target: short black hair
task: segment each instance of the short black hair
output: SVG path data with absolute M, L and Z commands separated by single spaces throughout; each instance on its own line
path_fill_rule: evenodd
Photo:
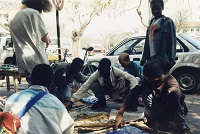
M 150 59 L 144 64 L 143 73 L 144 76 L 154 78 L 154 77 L 162 75 L 164 73 L 162 64 L 161 63 L 158 59 Z
M 111 65 L 111 61 L 107 58 L 102 58 L 99 63 L 99 66 L 105 66 L 110 67 Z
M 81 58 L 77 57 L 72 60 L 72 65 L 83 64 L 84 64 L 84 62 Z
M 83 67 L 84 61 L 80 58 L 76 57 L 78 58 L 74 58 L 72 61 L 70 68 L 71 73 L 75 73 L 80 72 Z M 66 70 L 67 72 L 67 69 Z
M 156 3 L 160 3 L 163 9 L 164 7 L 164 1 L 162 0 L 152 0 L 150 4 L 151 5 L 155 4 Z
M 48 88 L 50 85 L 53 79 L 53 71 L 51 67 L 49 66 L 51 65 L 43 64 L 40 64 L 36 65 L 32 71 L 31 76 L 31 84 L 34 85 L 39 85 L 44 86 Z
M 22 0 L 22 4 L 26 5 L 28 7 L 36 10 L 41 13 L 42 11 L 45 12 L 50 12 L 52 9 L 52 5 L 50 1 L 48 0 Z

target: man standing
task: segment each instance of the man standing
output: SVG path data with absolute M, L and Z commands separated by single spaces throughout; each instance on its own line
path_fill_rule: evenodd
M 38 64 L 45 63 L 45 64 L 49 64 L 46 52 L 45 53 L 45 48 L 49 46 L 50 41 L 47 30 L 43 21 L 40 15 L 42 12 L 47 12 L 51 11 L 52 7 L 51 2 L 48 0 L 22 0 L 23 5 L 20 11 L 16 13 L 14 17 L 10 22 L 10 32 L 14 45 L 16 57 L 16 60 L 18 68 L 19 73 L 22 74 L 26 73 L 27 74 L 32 73 L 32 69 Z
M 151 10 L 152 13 L 154 17 L 150 22 L 149 28 L 147 29 L 146 38 L 145 42 L 143 55 L 140 64 L 143 66 L 146 61 L 151 57 L 154 57 L 160 60 L 162 64 L 164 69 L 164 73 L 167 73 L 175 63 L 176 49 L 176 32 L 174 23 L 172 19 L 161 14 L 164 8 L 164 4 L 163 0 L 152 0 L 150 4 Z

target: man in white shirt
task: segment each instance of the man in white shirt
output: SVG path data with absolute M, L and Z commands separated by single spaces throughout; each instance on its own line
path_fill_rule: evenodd
M 41 11 L 47 12 L 51 11 L 52 7 L 51 2 L 48 0 L 22 0 L 23 5 L 20 11 L 19 11 L 15 14 L 14 18 L 11 18 L 10 23 L 10 31 L 11 37 L 13 41 L 15 50 L 17 66 L 20 74 L 24 74 L 26 70 L 26 73 L 31 73 L 33 68 L 38 64 L 45 63 L 45 64 L 49 64 L 46 52 L 45 53 L 46 46 L 47 48 L 50 42 L 50 41 L 47 30 L 43 21 L 40 14 L 43 12 Z
M 50 66 L 46 64 L 38 64 L 40 65 L 36 65 L 32 72 L 31 77 L 31 81 L 32 85 L 29 88 L 14 94 L 9 97 L 6 102 L 5 105 L 4 111 L 10 111 L 17 114 L 32 98 L 40 92 L 43 91 L 43 92 L 47 92 L 47 94 L 37 101 L 25 114 L 20 120 L 21 126 L 18 131 L 18 134 L 29 134 L 33 133 L 38 134 L 73 134 L 74 130 L 74 120 L 73 120 L 64 106 L 56 97 L 48 92 L 48 89 L 53 79 L 53 72 Z

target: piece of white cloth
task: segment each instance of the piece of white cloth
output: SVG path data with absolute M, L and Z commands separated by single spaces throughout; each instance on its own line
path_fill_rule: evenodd
M 45 63 L 45 64 L 49 64 L 49 63 L 46 52 L 45 53 L 46 45 L 41 39 L 44 36 L 48 33 L 44 23 L 39 12 L 36 10 L 29 8 L 22 8 L 10 21 L 10 31 L 11 37 L 13 41 L 16 55 L 16 60 L 18 68 L 19 73 L 24 73 L 25 69 L 26 70 L 30 73 L 31 73 L 33 68 L 38 64 Z
M 21 126 L 18 131 L 18 134 L 73 134 L 74 130 L 74 120 L 73 120 L 64 106 L 56 97 L 49 93 L 47 93 L 30 108 L 20 120 Z M 41 91 L 43 91 L 48 92 L 47 88 L 42 86 L 34 85 L 29 87 L 29 88 L 11 95 L 7 100 L 5 106 L 4 111 L 9 111 L 13 112 L 17 114 L 27 103 L 29 101 L 36 95 Z
M 96 81 L 98 80 L 100 84 L 101 85 L 103 86 L 104 85 L 103 80 L 103 78 L 99 76 L 99 74 L 98 70 L 96 71 L 95 71 L 83 85 L 79 88 L 77 92 L 73 94 L 72 98 L 76 99 L 74 100 L 79 100 L 85 97 L 86 94 L 89 89 L 90 86 L 92 82 Z M 116 67 L 112 67 L 110 70 L 110 79 L 113 86 L 114 87 L 116 85 L 117 77 L 119 78 L 121 77 L 129 81 L 130 83 L 130 90 L 131 90 L 135 87 L 138 82 L 138 80 L 132 75 L 131 75 L 128 73 L 121 70 Z

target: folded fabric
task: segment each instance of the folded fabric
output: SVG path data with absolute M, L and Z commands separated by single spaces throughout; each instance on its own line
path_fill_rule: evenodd
M 88 104 L 94 104 L 99 100 L 94 96 L 90 96 L 86 98 L 82 98 L 82 101 Z

